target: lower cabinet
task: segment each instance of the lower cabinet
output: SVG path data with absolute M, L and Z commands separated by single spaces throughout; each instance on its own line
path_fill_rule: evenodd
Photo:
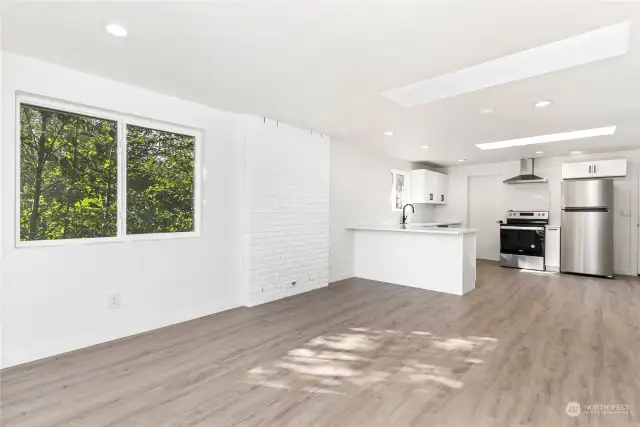
M 560 271 L 560 256 L 561 226 L 546 226 L 545 235 L 545 271 Z

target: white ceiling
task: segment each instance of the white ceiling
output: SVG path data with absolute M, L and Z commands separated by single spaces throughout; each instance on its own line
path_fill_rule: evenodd
M 336 138 L 377 146 L 402 159 L 457 165 L 457 159 L 466 158 L 468 164 L 516 159 L 520 157 L 565 155 L 570 151 L 602 152 L 640 147 L 640 4 L 563 1 L 314 1 L 233 1 L 201 2 L 114 2 L 110 3 L 42 2 L 6 2 L 2 5 L 4 49 L 227 110 L 251 113 L 329 134 Z M 626 20 L 633 24 L 630 48 L 626 55 L 453 97 L 406 109 L 381 96 L 381 92 Z M 614 136 L 484 151 L 473 144 L 612 125 L 618 126 Z M 118 21 L 130 31 L 127 39 L 118 39 L 104 32 L 104 25 Z M 535 110 L 533 102 L 552 99 L 552 106 Z M 486 107 L 496 108 L 495 114 L 483 115 L 477 112 Z M 396 132 L 392 137 L 382 135 L 387 129 Z

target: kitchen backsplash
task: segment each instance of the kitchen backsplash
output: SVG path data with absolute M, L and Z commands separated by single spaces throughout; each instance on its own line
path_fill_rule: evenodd
M 503 187 L 505 192 L 505 207 L 508 209 L 526 211 L 550 211 L 550 190 L 548 182 L 543 184 L 527 185 L 528 184 L 518 185 L 506 185 Z
M 409 222 L 434 222 L 436 219 L 436 207 L 432 205 L 428 204 L 415 203 L 413 205 L 415 209 L 415 214 L 410 217 Z M 410 212 L 409 208 L 406 209 Z M 455 218 L 452 220 L 456 220 Z

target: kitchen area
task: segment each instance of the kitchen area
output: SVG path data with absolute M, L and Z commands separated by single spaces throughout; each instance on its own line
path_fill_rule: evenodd
M 507 210 L 505 220 L 499 220 L 500 234 L 500 266 L 531 270 L 567 273 L 613 278 L 614 272 L 614 179 L 627 176 L 627 162 L 624 158 L 604 161 L 562 163 L 560 188 L 561 196 L 561 211 L 559 224 L 551 224 L 549 210 L 533 211 L 525 211 L 514 209 Z M 506 180 L 503 183 L 513 185 L 545 185 L 549 181 L 534 174 L 534 159 L 522 159 L 521 164 L 521 174 Z
M 354 272 L 356 277 L 447 293 L 458 295 L 463 295 L 474 289 L 476 277 L 476 230 L 462 227 L 463 220 L 449 218 L 438 221 L 433 220 L 433 215 L 423 216 L 425 207 L 448 204 L 448 178 L 446 174 L 427 169 L 418 168 L 407 173 L 408 185 L 404 188 L 404 175 L 400 186 L 396 187 L 396 178 L 392 170 L 392 192 L 397 189 L 407 190 L 392 195 L 391 201 L 394 208 L 401 208 L 401 214 L 398 222 L 378 224 L 357 224 L 346 228 L 353 233 L 353 246 Z M 416 208 L 424 210 L 416 216 Z M 397 199 L 402 194 L 404 199 Z
M 636 269 L 637 249 L 630 254 L 630 249 L 638 245 L 635 223 L 632 231 L 630 203 L 637 202 L 637 181 L 628 176 L 629 158 L 617 158 L 579 161 L 567 157 L 537 160 L 543 166 L 535 170 L 536 160 L 529 158 L 517 162 L 519 173 L 513 174 L 516 163 L 466 166 L 437 170 L 415 169 L 410 172 L 410 188 L 399 223 L 373 224 L 355 224 L 349 228 L 354 235 L 354 267 L 356 276 L 365 278 L 461 295 L 475 289 L 476 259 L 490 260 L 505 268 L 515 268 L 524 271 L 575 274 L 587 277 L 613 278 L 615 274 L 629 274 L 624 269 L 624 262 Z M 418 210 L 421 215 L 411 215 Z

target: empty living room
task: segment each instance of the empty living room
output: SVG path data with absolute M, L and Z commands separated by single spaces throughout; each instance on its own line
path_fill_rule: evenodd
M 0 425 L 7 427 L 640 427 L 640 2 L 536 0 L 144 0 L 116 1 L 4 0 L 0 6 Z

